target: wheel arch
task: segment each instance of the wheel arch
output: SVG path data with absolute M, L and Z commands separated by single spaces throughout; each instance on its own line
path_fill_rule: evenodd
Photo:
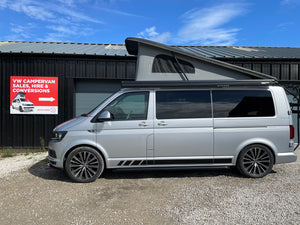
M 274 160 L 274 164 L 276 164 L 276 155 L 277 149 L 275 145 L 271 142 L 267 140 L 261 139 L 256 139 L 254 140 L 250 140 L 241 144 L 238 148 L 236 156 L 234 159 L 234 164 L 236 165 L 238 159 L 243 149 L 252 145 L 260 145 L 264 146 L 270 150 L 273 156 Z
M 107 158 L 106 158 L 104 153 L 98 148 L 92 145 L 88 144 L 81 144 L 73 146 L 64 154 L 63 162 L 63 166 L 65 169 L 65 163 L 68 156 L 73 150 L 79 147 L 88 147 L 92 148 L 98 152 L 101 156 L 103 158 L 104 164 L 104 169 L 107 169 Z

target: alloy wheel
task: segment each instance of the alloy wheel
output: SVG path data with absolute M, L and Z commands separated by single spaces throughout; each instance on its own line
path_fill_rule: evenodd
M 65 169 L 69 176 L 74 180 L 78 182 L 90 182 L 95 180 L 100 176 L 103 171 L 104 167 L 104 162 L 100 154 L 94 149 L 87 147 L 79 147 L 71 152 L 67 157 Z
M 255 177 L 257 178 L 262 177 L 269 173 L 272 169 L 274 163 L 274 159 L 273 155 L 270 150 L 266 147 L 261 145 L 254 145 L 247 148 L 246 148 L 242 151 L 239 159 L 238 166 L 239 170 L 245 175 L 249 177 Z

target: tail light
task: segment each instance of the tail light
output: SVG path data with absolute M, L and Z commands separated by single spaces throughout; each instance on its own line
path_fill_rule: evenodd
M 292 125 L 288 126 L 290 127 L 290 139 L 294 139 L 294 126 Z

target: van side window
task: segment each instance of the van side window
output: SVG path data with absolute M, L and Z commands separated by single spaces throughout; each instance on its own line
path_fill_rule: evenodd
M 272 97 L 270 91 L 264 90 L 214 90 L 213 93 L 213 110 L 215 118 L 230 117 L 269 117 L 275 115 L 274 105 Z
M 129 120 L 146 120 L 147 118 L 149 92 L 129 92 L 131 93 L 126 93 L 120 96 L 113 101 L 107 106 L 102 111 L 108 110 L 112 115 L 112 120 L 116 121 Z
M 188 118 L 186 119 L 193 118 L 212 118 L 211 107 L 211 102 L 210 91 L 206 90 L 190 90 L 186 91 L 156 91 L 156 119 L 179 119 Z
M 189 62 L 179 59 L 178 60 L 181 68 L 180 68 L 179 67 L 177 62 L 174 57 L 166 55 L 160 54 L 155 57 L 153 62 L 152 71 L 154 73 L 177 73 L 181 71 L 181 69 L 182 68 L 184 73 L 195 73 L 195 69 L 193 65 Z

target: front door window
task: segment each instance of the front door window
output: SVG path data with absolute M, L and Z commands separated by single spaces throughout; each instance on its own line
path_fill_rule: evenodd
M 107 106 L 105 107 L 104 111 L 108 111 L 111 113 L 113 122 L 114 121 L 135 120 L 146 120 L 147 118 L 148 102 L 149 92 L 129 92 L 131 93 L 126 93 L 120 96 L 113 101 Z

